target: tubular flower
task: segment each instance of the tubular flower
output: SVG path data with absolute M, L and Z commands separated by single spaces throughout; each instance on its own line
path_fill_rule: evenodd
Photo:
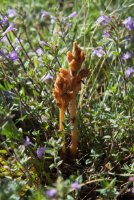
M 76 96 L 80 90 L 81 88 L 81 84 L 83 79 L 87 77 L 89 71 L 87 70 L 89 69 L 83 69 L 77 74 L 79 75 L 74 76 L 72 79 L 72 85 L 71 83 L 72 90 L 74 94 L 74 96 Z
M 56 103 L 59 108 L 64 108 L 65 110 L 67 106 L 73 95 L 73 92 L 71 90 L 71 83 L 70 74 L 68 70 L 62 68 L 61 67 L 60 72 L 57 77 L 55 83 L 53 93 L 53 95 L 55 99 Z
M 81 67 L 82 64 L 85 59 L 85 55 L 83 51 L 82 52 L 80 48 L 77 43 L 78 42 L 74 42 L 73 47 L 72 53 L 70 50 L 67 54 L 67 56 L 70 68 L 72 75 L 76 75 L 78 71 Z

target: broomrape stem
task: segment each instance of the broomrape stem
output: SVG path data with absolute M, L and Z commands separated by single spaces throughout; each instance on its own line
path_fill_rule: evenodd
M 76 122 L 76 100 L 74 97 L 70 102 L 70 119 L 72 127 L 71 137 L 70 152 L 74 159 L 75 158 L 76 158 L 77 151 L 78 135 L 77 127 Z
M 64 121 L 64 117 L 65 109 L 64 108 L 60 108 L 59 111 L 60 112 L 59 115 L 59 120 L 60 122 L 59 127 L 60 131 L 63 131 L 64 129 L 64 123 L 63 125 Z
M 64 121 L 65 108 L 60 108 L 59 111 L 60 112 L 59 115 L 59 122 L 60 120 L 59 126 L 59 130 L 62 131 L 64 130 L 64 123 L 63 125 Z M 64 154 L 66 150 L 65 140 L 65 136 L 62 137 L 64 137 L 63 140 L 63 145 L 62 150 Z
M 72 128 L 71 135 L 71 142 L 69 146 L 69 151 L 71 155 L 71 157 L 75 159 L 77 154 L 77 150 L 78 136 L 76 121 L 76 97 L 81 87 L 81 83 L 82 79 L 86 77 L 88 73 L 89 72 L 85 69 L 80 69 L 84 60 L 85 60 L 85 55 L 78 45 L 77 42 L 74 42 L 72 51 L 68 51 L 67 56 L 69 64 L 70 69 L 69 70 L 62 68 L 59 71 L 59 73 L 56 79 L 53 92 L 53 95 L 59 108 L 59 122 L 60 120 L 59 127 L 60 131 L 64 131 L 64 123 L 63 125 L 64 119 L 65 110 L 69 104 L 70 108 L 70 119 Z M 64 138 L 64 142 L 62 150 L 63 153 L 66 153 L 66 146 L 65 135 Z

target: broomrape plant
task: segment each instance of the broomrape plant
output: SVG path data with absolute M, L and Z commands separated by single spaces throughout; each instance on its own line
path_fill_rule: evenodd
M 81 83 L 84 77 L 85 78 L 88 74 L 88 70 L 86 69 L 81 69 L 83 63 L 85 59 L 85 55 L 84 53 L 78 45 L 77 42 L 74 42 L 72 51 L 67 52 L 67 57 L 69 65 L 69 69 L 60 68 L 62 69 L 60 69 L 56 79 L 53 91 L 53 95 L 55 99 L 56 103 L 59 108 L 59 127 L 60 131 L 64 131 L 64 117 L 65 111 L 69 105 L 70 118 L 70 122 L 72 127 L 71 138 L 71 142 L 69 146 L 69 150 L 72 157 L 76 159 L 77 152 L 78 134 L 76 122 L 76 110 L 77 112 L 76 103 L 76 97 L 81 88 Z M 65 152 L 65 141 L 64 143 L 63 152 Z

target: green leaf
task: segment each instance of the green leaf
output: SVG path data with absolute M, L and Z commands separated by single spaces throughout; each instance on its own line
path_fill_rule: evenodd
M 20 138 L 22 135 L 22 133 L 18 131 L 15 125 L 12 120 L 10 120 L 6 122 L 2 127 L 0 131 L 0 134 L 4 135 L 9 139 L 20 139 Z
M 8 152 L 6 150 L 2 149 L 1 151 L 0 149 L 0 154 L 6 154 Z

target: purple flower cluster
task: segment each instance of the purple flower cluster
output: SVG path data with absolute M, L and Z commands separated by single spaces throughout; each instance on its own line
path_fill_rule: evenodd
M 124 20 L 123 24 L 125 25 L 126 29 L 128 29 L 130 31 L 134 30 L 134 20 L 131 20 L 133 19 L 129 16 L 128 18 Z
M 104 30 L 103 34 L 103 38 L 107 38 L 111 35 L 110 34 L 108 30 Z
M 43 54 L 43 50 L 40 48 L 39 47 L 36 51 L 36 52 L 39 57 Z
M 102 15 L 96 20 L 97 25 L 99 23 L 103 25 L 107 25 L 107 24 L 110 20 L 110 18 L 108 16 Z
M 45 82 L 43 81 L 50 83 L 53 79 L 53 77 L 49 74 L 51 73 L 47 73 L 46 75 L 41 78 L 41 81 Z
M 36 151 L 36 154 L 39 159 L 42 159 L 45 153 L 46 149 L 45 147 L 41 147 L 39 146 Z
M 19 52 L 19 48 L 18 47 L 14 49 L 16 50 L 11 52 L 7 55 L 6 56 L 5 50 L 4 52 L 1 48 L 0 51 L 0 56 L 3 58 L 1 59 L 7 58 L 12 61 L 14 62 L 15 61 L 19 60 L 18 54 L 17 51 Z
M 12 18 L 17 16 L 17 13 L 15 9 L 10 9 L 10 7 L 7 11 L 7 14 L 9 18 Z
M 45 11 L 41 11 L 41 17 L 42 19 L 46 17 L 49 17 L 51 21 L 51 23 L 52 25 L 55 21 L 55 17 L 50 14 L 49 12 Z
M 57 193 L 56 189 L 50 189 L 46 191 L 46 196 L 49 198 L 55 197 L 56 193 Z
M 123 55 L 122 59 L 123 57 L 123 60 L 127 60 L 132 57 L 132 53 L 128 51 Z
M 78 181 L 74 181 L 76 182 L 72 183 L 71 188 L 72 186 L 72 189 L 76 190 L 76 191 L 80 189 L 81 187 L 81 186 Z
M 7 57 L 6 56 L 3 50 L 1 48 L 0 51 L 0 56 L 3 58 Z
M 29 145 L 30 145 L 34 146 L 35 145 L 31 142 L 29 137 L 27 135 L 26 137 L 26 141 L 25 139 L 24 145 L 25 147 Z
M 100 58 L 105 55 L 105 53 L 103 49 L 104 48 L 100 46 L 96 48 L 93 48 L 92 53 L 93 56 L 95 56 L 95 55 Z
M 50 16 L 50 13 L 46 11 L 41 11 L 41 18 L 47 17 Z
M 125 73 L 126 78 L 129 78 L 131 75 L 132 74 L 134 73 L 134 69 L 130 67 L 129 66 Z M 134 177 L 133 176 L 133 178 L 134 178 Z
M 8 20 L 7 16 L 2 16 L 4 17 L 1 16 L 0 24 L 6 26 L 8 25 Z
M 17 61 L 19 59 L 18 56 L 18 55 L 16 51 L 11 51 L 13 52 L 9 53 L 8 58 L 12 61 Z
M 15 27 L 13 21 L 8 27 L 2 34 L 2 36 L 3 36 L 9 32 L 12 31 L 16 31 L 17 29 Z
M 9 53 L 8 57 L 11 61 L 15 61 L 19 60 L 19 59 L 18 55 L 16 51 L 11 51 L 13 52 Z
M 73 12 L 66 18 L 70 19 L 75 17 L 79 15 L 78 14 L 76 11 Z
M 43 41 L 39 41 L 39 43 L 41 46 L 45 46 L 46 44 L 47 43 Z
M 1 40 L 2 43 L 7 44 L 8 42 L 8 40 L 6 36 L 4 36 Z

